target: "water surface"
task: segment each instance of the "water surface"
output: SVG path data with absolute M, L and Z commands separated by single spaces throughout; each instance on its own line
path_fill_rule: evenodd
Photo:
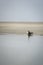
M 7 35 L 0 35 L 0 65 L 43 65 L 43 36 L 37 36 L 33 35 L 32 37 L 28 38 L 27 35 L 23 34 L 25 35 L 23 35 L 9 34 Z

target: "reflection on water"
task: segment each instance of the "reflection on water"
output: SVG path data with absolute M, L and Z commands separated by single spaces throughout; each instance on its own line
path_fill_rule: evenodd
M 27 35 L 15 35 L 11 34 L 13 35 L 10 34 L 8 35 L 0 35 L 0 65 L 43 65 L 43 36 L 33 36 L 28 39 Z

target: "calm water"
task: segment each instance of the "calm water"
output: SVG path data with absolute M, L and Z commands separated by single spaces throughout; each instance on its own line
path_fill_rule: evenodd
M 35 36 L 35 35 L 31 37 L 28 39 L 27 35 L 17 35 L 11 34 L 13 35 L 9 34 L 7 35 L 0 35 L 0 65 L 43 65 L 43 36 Z

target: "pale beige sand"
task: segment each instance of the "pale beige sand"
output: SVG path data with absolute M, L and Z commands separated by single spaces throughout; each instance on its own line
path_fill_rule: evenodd
M 27 32 L 28 30 L 32 32 L 36 35 L 43 35 L 43 23 L 37 23 L 35 22 L 36 23 L 33 22 L 29 23 L 31 22 L 23 23 L 25 22 L 18 23 L 20 22 L 16 23 L 18 22 L 14 23 L 15 22 L 11 23 L 1 23 L 0 21 L 0 34 L 5 33 L 9 33 L 22 34 L 27 34 Z

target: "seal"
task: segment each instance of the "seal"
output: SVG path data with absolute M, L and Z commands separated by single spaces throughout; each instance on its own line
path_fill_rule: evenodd
M 28 37 L 32 36 L 33 34 L 33 32 L 28 31 Z

